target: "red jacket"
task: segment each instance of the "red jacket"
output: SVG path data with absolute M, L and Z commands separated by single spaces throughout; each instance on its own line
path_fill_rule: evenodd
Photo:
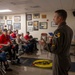
M 11 43 L 9 35 L 6 35 L 6 37 L 3 33 L 0 37 L 0 44 L 7 44 L 9 41 Z M 1 48 L 4 46 L 0 45 L 0 49 Z
M 16 38 L 16 34 L 14 33 L 13 32 L 10 36 L 13 38 Z
M 25 35 L 24 37 L 27 41 L 28 40 L 30 39 L 29 35 Z

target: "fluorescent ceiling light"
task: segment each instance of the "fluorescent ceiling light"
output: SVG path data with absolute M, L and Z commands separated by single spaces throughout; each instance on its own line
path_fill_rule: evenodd
M 0 10 L 0 12 L 12 12 L 12 10 L 6 9 L 2 10 Z

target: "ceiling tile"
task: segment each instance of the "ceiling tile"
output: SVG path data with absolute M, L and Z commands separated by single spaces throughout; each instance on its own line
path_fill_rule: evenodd
M 49 11 L 54 11 L 58 9 L 63 9 L 61 8 L 69 10 L 75 9 L 75 0 L 0 0 L 0 9 L 9 9 L 13 11 L 12 13 L 17 13 L 30 12 L 43 12 L 46 11 L 44 12 Z
M 72 9 L 73 4 L 73 0 L 60 0 L 62 5 L 63 9 L 70 10 Z

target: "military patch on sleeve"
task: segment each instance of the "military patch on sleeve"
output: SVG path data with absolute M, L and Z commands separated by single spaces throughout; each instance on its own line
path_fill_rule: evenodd
M 55 38 L 59 38 L 60 37 L 60 33 L 58 33 L 54 35 Z
M 52 48 L 53 47 L 56 45 L 52 44 Z

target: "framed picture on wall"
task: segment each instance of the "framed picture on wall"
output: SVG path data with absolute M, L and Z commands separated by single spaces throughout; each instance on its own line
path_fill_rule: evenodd
M 7 16 L 5 16 L 5 20 L 7 20 Z
M 21 29 L 21 23 L 14 23 L 14 29 L 19 30 Z
M 14 16 L 14 22 L 16 23 L 20 23 L 21 20 L 21 16 Z
M 33 22 L 28 22 L 28 26 L 33 26 Z
M 59 26 L 55 24 L 54 21 L 51 21 L 51 27 L 56 27 Z
M 0 27 L 3 31 L 4 27 L 4 23 L 0 23 Z
M 48 18 L 47 17 L 47 15 L 46 14 L 42 14 L 42 19 Z
M 12 16 L 7 17 L 10 19 L 8 20 L 12 20 Z
M 3 25 L 0 25 L 0 29 L 4 30 L 3 29 Z
M 3 27 L 4 23 L 0 23 L 0 27 L 2 25 Z
M 1 24 L 5 24 L 5 20 L 2 20 L 1 18 L 0 22 Z
M 0 20 L 3 19 L 3 16 L 0 16 Z
M 46 22 L 40 22 L 40 27 L 39 25 L 40 29 L 47 29 L 48 27 L 48 23 Z
M 33 31 L 33 27 L 28 26 L 27 29 L 28 32 L 32 32 Z
M 12 25 L 12 20 L 7 20 L 7 25 Z
M 26 14 L 26 19 L 28 20 L 32 20 L 32 14 Z
M 39 21 L 34 21 L 33 24 L 33 30 L 38 30 L 39 26 Z
M 35 13 L 34 15 L 33 13 L 33 18 L 36 19 L 40 18 L 40 13 Z
M 12 25 L 8 25 L 8 30 L 12 30 L 12 28 L 13 30 Z

